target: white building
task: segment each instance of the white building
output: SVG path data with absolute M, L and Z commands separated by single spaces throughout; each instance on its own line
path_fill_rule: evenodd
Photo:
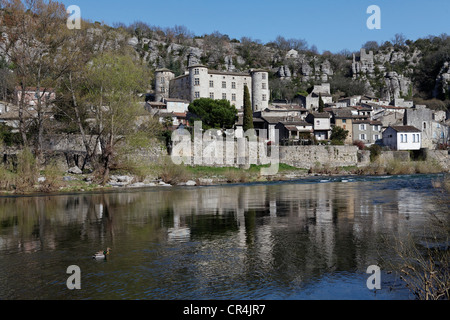
M 309 113 L 305 120 L 313 125 L 314 135 L 317 140 L 325 140 L 330 139 L 331 133 L 331 114 L 327 112 L 321 112 L 323 113 L 316 112 L 311 112 L 313 113 Z
M 173 72 L 167 69 L 159 69 L 155 71 L 155 97 L 157 102 L 163 99 L 175 99 L 186 100 L 191 102 L 199 98 L 208 98 L 220 100 L 227 100 L 238 109 L 243 109 L 244 91 L 244 86 L 248 87 L 252 103 L 253 111 L 257 111 L 267 109 L 270 97 L 268 72 L 264 70 L 251 70 L 247 73 L 227 72 L 222 71 L 210 70 L 204 65 L 192 65 L 184 75 L 175 77 Z
M 389 147 L 394 150 L 421 150 L 422 135 L 422 131 L 412 126 L 390 126 L 382 133 L 383 140 L 383 144 Z
M 189 101 L 178 99 L 168 98 L 164 99 L 164 100 L 166 104 L 167 112 L 181 113 L 185 113 L 188 111 Z

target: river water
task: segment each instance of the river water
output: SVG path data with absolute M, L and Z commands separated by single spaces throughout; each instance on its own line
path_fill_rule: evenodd
M 430 214 L 449 210 L 436 202 L 436 193 L 430 183 L 439 176 L 415 175 L 384 177 L 319 177 L 286 182 L 193 187 L 161 187 L 101 193 L 0 197 L 0 299 L 194 299 L 413 299 L 396 273 L 389 272 L 389 263 L 397 258 L 392 247 L 396 240 L 410 235 L 420 240 Z M 371 276 L 365 272 L 371 264 L 381 268 L 381 290 L 369 290 L 365 281 Z M 80 267 L 80 289 L 69 290 L 65 282 L 72 275 L 66 271 L 71 264 Z M 93 260 L 92 253 L 111 247 L 107 260 Z

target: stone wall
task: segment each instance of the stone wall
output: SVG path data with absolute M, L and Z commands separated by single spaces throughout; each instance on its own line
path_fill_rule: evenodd
M 73 166 L 82 167 L 86 154 L 85 148 L 82 139 L 81 135 L 46 135 L 43 142 L 44 148 L 44 161 L 43 165 L 54 163 L 62 170 L 67 170 Z M 168 155 L 165 145 L 156 139 L 149 147 L 135 149 L 123 157 L 126 159 L 138 163 L 154 163 Z M 20 149 L 13 147 L 4 147 L 2 151 L 0 148 L 0 155 L 2 155 L 2 159 L 0 163 L 5 163 L 7 164 L 15 162 L 16 156 Z M 96 137 L 91 138 L 91 147 L 94 148 L 95 146 Z M 100 150 L 97 146 L 96 153 L 98 157 L 100 154 Z
M 308 169 L 319 165 L 335 167 L 350 166 L 354 166 L 358 165 L 358 147 L 354 146 L 287 146 L 285 147 L 280 147 L 280 163 L 284 163 L 295 167 Z
M 381 163 L 385 163 L 394 160 L 405 162 L 410 161 L 410 152 L 408 151 L 382 151 L 380 155 L 379 159 Z

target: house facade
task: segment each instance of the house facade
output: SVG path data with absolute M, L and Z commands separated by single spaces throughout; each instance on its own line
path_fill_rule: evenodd
M 382 139 L 383 145 L 390 147 L 393 150 L 420 150 L 422 146 L 422 131 L 412 126 L 389 126 L 382 134 Z
M 203 65 L 192 65 L 184 75 L 175 77 L 173 72 L 167 69 L 159 69 L 155 71 L 155 98 L 157 101 L 164 98 L 186 100 L 191 102 L 199 98 L 209 98 L 219 100 L 227 100 L 238 109 L 243 109 L 244 91 L 244 86 L 248 87 L 252 103 L 253 111 L 258 111 L 266 109 L 269 104 L 270 95 L 269 86 L 268 72 L 264 70 L 251 70 L 247 73 L 228 72 L 212 70 Z
M 326 112 L 318 113 L 320 112 L 310 112 L 306 118 L 306 121 L 312 124 L 313 126 L 314 133 L 314 137 L 318 140 L 326 140 L 330 138 L 331 132 L 331 117 L 330 113 Z
M 53 88 L 46 88 L 42 87 L 42 88 L 31 87 L 26 87 L 22 94 L 22 87 L 15 87 L 15 98 L 18 103 L 21 103 L 23 96 L 24 104 L 28 106 L 38 106 L 38 98 L 40 98 L 42 105 L 45 105 L 53 102 L 56 98 L 55 92 Z
M 311 139 L 313 135 L 313 125 L 305 121 L 300 121 L 284 121 L 277 123 L 275 127 L 279 133 L 279 137 L 281 144 L 287 144 L 294 143 L 292 144 L 303 143 L 310 143 Z
M 382 138 L 382 125 L 381 121 L 375 121 L 366 119 L 364 120 L 354 120 L 352 124 L 353 141 L 362 141 L 366 145 L 371 145 L 378 142 L 381 142 Z

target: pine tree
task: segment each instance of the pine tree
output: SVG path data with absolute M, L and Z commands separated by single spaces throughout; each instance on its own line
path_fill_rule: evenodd
M 253 123 L 253 113 L 252 108 L 249 91 L 247 86 L 245 84 L 244 89 L 244 104 L 243 109 L 244 107 L 243 124 L 243 128 L 244 132 L 248 130 L 248 129 L 252 129 L 254 128 Z

